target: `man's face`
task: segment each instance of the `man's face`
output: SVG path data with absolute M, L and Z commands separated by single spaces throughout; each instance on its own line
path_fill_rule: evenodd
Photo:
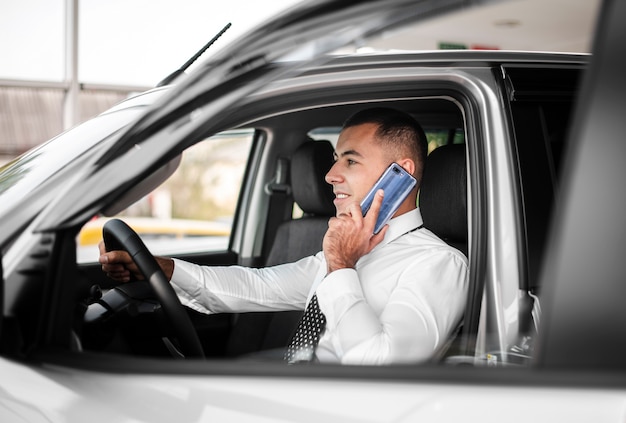
M 338 215 L 346 211 L 348 204 L 356 202 L 358 205 L 391 162 L 386 157 L 382 148 L 376 141 L 374 136 L 378 126 L 368 123 L 347 128 L 343 130 L 339 136 L 335 154 L 336 161 L 325 177 L 326 182 L 332 185 L 335 196 L 334 204 Z

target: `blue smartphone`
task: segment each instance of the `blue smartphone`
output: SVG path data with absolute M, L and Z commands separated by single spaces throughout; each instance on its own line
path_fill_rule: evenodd
M 371 206 L 375 194 L 379 189 L 383 189 L 384 193 L 384 197 L 374 230 L 374 234 L 377 234 L 393 215 L 417 183 L 416 179 L 411 175 L 402 167 L 396 163 L 392 163 L 384 172 L 365 197 L 361 203 L 361 208 L 364 217 Z

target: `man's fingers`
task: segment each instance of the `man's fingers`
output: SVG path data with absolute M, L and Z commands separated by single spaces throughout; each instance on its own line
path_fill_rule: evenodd
M 100 263 L 105 264 L 118 264 L 125 265 L 133 263 L 131 256 L 127 252 L 119 250 L 107 252 L 101 255 L 99 259 Z
M 99 259 L 103 272 L 112 279 L 122 282 L 126 282 L 130 280 L 132 275 L 137 273 L 135 265 L 130 255 L 124 251 L 112 251 L 106 252 L 100 255 Z
M 372 233 L 379 215 L 383 200 L 384 196 L 384 191 L 380 188 L 376 193 L 373 200 L 370 208 L 367 213 L 365 217 L 365 221 L 367 226 L 371 227 Z
M 103 241 L 101 241 L 98 246 L 100 251 L 99 261 L 102 265 L 106 265 L 110 266 L 117 265 L 121 267 L 125 267 L 125 265 L 131 264 L 133 261 L 129 254 L 126 252 L 121 250 L 111 251 L 107 252 Z

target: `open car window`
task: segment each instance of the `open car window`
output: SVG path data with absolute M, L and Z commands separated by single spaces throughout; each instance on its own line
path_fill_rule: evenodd
M 253 268 L 274 264 L 272 250 L 276 244 L 287 253 L 306 243 L 312 245 L 309 256 L 320 252 L 322 235 L 317 239 L 297 233 L 286 241 L 279 240 L 279 224 L 290 220 L 299 201 L 292 188 L 280 186 L 308 178 L 291 167 L 298 150 L 311 139 L 330 141 L 331 148 L 345 119 L 360 109 L 377 106 L 392 107 L 408 112 L 423 125 L 431 158 L 446 150 L 456 150 L 454 171 L 443 170 L 436 174 L 436 182 L 454 182 L 454 186 L 435 190 L 461 198 L 463 203 L 445 201 L 429 216 L 423 196 L 418 197 L 426 228 L 464 255 L 469 265 L 468 290 L 462 321 L 449 324 L 450 331 L 432 351 L 432 358 L 437 364 L 504 365 L 529 365 L 537 318 L 533 304 L 536 292 L 520 295 L 528 286 L 528 259 L 521 248 L 537 222 L 544 224 L 550 216 L 543 215 L 537 220 L 524 220 L 524 201 L 516 195 L 518 187 L 528 187 L 526 167 L 550 173 L 553 162 L 535 162 L 536 153 L 523 158 L 517 145 L 527 137 L 513 138 L 506 128 L 515 127 L 519 116 L 540 126 L 545 113 L 522 113 L 526 103 L 501 104 L 506 87 L 497 77 L 497 66 L 486 60 L 527 61 L 525 57 L 483 55 L 485 64 L 477 66 L 473 55 L 454 53 L 442 72 L 439 54 L 367 55 L 339 57 L 299 75 L 280 78 L 242 98 L 223 121 L 213 115 L 215 104 L 209 102 L 179 117 L 109 163 L 97 162 L 69 199 L 80 197 L 81 205 L 60 201 L 49 206 L 50 213 L 34 224 L 42 235 L 51 231 L 46 223 L 61 215 L 62 222 L 55 223 L 60 234 L 68 232 L 93 209 L 105 212 L 160 168 L 183 154 L 177 172 L 147 197 L 117 216 L 137 229 L 152 254 L 185 258 L 196 263 L 215 267 L 236 265 Z M 134 357 L 171 358 L 176 346 L 158 304 L 144 289 L 113 285 L 95 262 L 101 222 L 88 221 L 81 234 L 72 234 L 80 265 L 74 282 L 77 292 L 60 298 L 80 298 L 77 305 L 67 304 L 57 310 L 77 310 L 70 328 L 57 327 L 55 331 L 71 330 L 80 342 L 71 348 L 87 353 L 111 353 Z M 237 359 L 283 346 L 293 330 L 284 325 L 279 336 L 273 331 L 274 312 L 205 313 L 201 307 L 188 307 L 188 313 L 208 358 Z M 335 209 L 319 217 L 317 225 L 325 230 Z M 153 225 L 163 215 L 187 222 L 168 221 L 169 228 Z M 214 199 L 231 198 L 228 214 Z M 237 158 L 237 166 L 225 165 L 221 157 Z M 298 217 L 315 217 L 317 210 L 304 210 Z M 325 169 L 316 176 L 323 185 Z M 91 251 L 83 250 L 84 242 L 91 242 Z M 224 230 L 224 215 L 230 220 L 228 229 Z M 251 331 L 240 330 L 248 320 Z M 72 270 L 76 260 L 64 264 Z M 503 162 L 516 167 L 502 169 Z M 452 234 L 448 230 L 449 222 L 454 222 Z M 189 169 L 186 160 L 198 166 Z M 303 163 L 315 160 L 311 154 Z M 546 60 L 559 61 L 550 55 Z

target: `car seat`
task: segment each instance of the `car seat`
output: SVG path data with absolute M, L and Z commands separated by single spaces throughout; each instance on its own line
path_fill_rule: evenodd
M 419 206 L 424 222 L 424 226 L 433 232 L 450 245 L 458 249 L 467 256 L 468 252 L 467 209 L 467 178 L 466 149 L 465 144 L 448 144 L 437 148 L 431 152 L 427 159 L 420 187 Z
M 299 146 L 292 156 L 290 164 L 291 188 L 294 201 L 304 213 L 300 219 L 294 219 L 283 222 L 278 228 L 265 264 L 267 266 L 291 262 L 320 251 L 322 247 L 322 239 L 328 227 L 328 219 L 335 215 L 334 198 L 332 186 L 325 182 L 325 176 L 334 163 L 334 148 L 330 142 L 323 140 L 317 141 L 309 140 Z

